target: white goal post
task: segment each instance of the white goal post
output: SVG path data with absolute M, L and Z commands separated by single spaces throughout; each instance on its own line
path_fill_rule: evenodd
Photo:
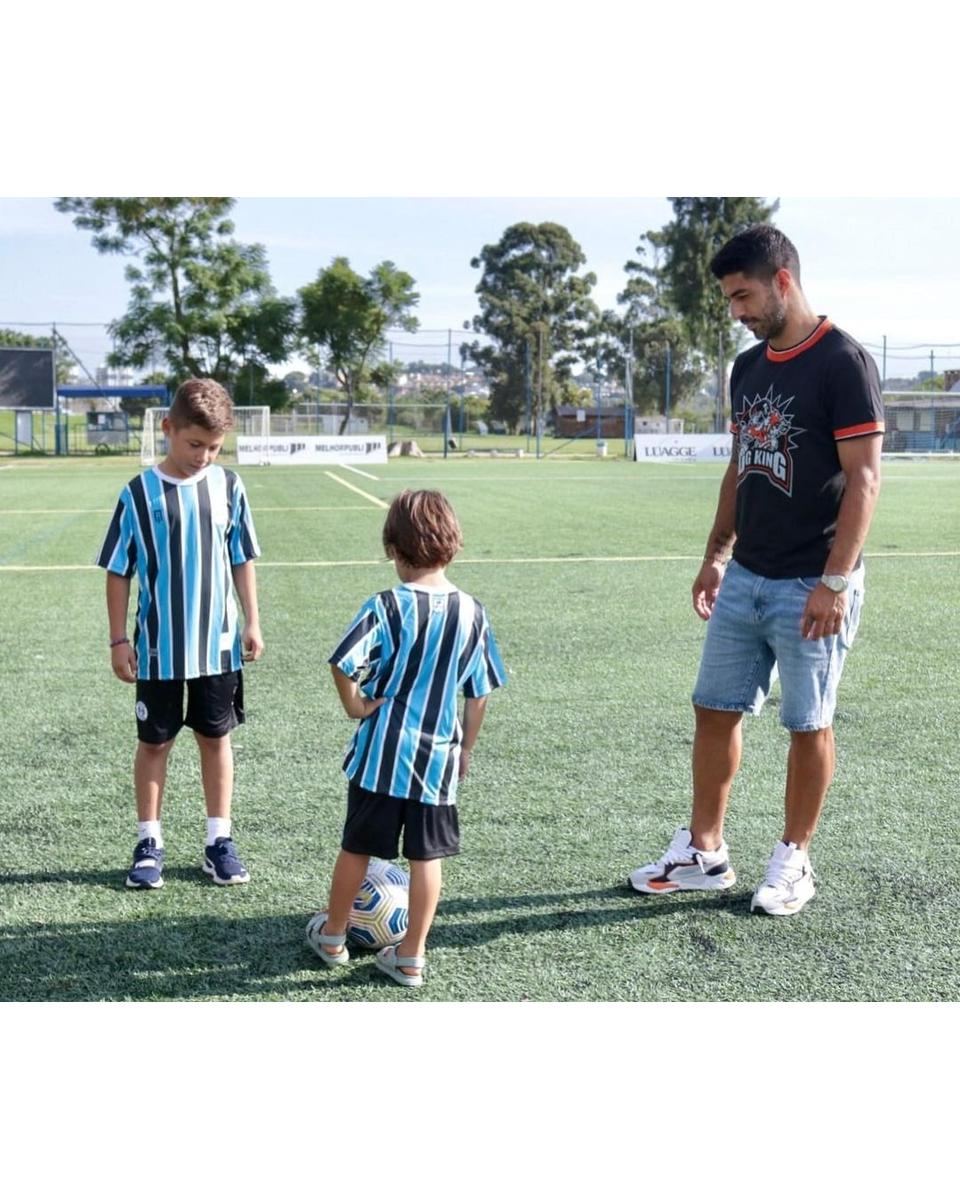
M 238 436 L 258 439 L 263 449 L 259 460 L 261 464 L 268 462 L 267 451 L 270 434 L 270 408 L 266 406 L 241 406 L 233 408 L 234 425 L 228 432 L 224 442 L 223 453 L 236 456 L 236 440 Z M 166 439 L 161 427 L 161 420 L 170 412 L 168 407 L 147 408 L 144 414 L 141 441 L 141 464 L 150 467 L 166 455 Z

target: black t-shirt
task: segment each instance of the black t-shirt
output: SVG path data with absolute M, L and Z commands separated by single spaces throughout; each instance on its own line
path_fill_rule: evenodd
M 824 317 L 806 340 L 785 351 L 775 351 L 764 342 L 737 356 L 731 376 L 732 430 L 737 437 L 738 461 L 734 558 L 752 572 L 774 579 L 822 574 L 833 541 L 845 480 L 836 447 L 837 441 L 884 432 L 884 416 L 879 375 L 874 360 L 858 343 Z

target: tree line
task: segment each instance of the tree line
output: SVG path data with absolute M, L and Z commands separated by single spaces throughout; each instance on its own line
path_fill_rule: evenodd
M 126 312 L 108 327 L 115 344 L 108 365 L 146 370 L 159 363 L 171 384 L 188 375 L 214 377 L 228 386 L 240 402 L 283 408 L 291 399 L 283 381 L 271 377 L 270 370 L 297 355 L 334 374 L 345 401 L 344 428 L 353 406 L 390 386 L 399 366 L 384 360 L 387 329 L 417 330 L 415 279 L 390 261 L 379 262 L 365 277 L 353 270 L 346 256 L 337 257 L 292 297 L 279 296 L 271 281 L 264 246 L 235 241 L 231 198 L 133 198 L 63 197 L 54 202 L 58 211 L 72 215 L 76 228 L 90 232 L 97 252 L 126 256 L 130 296 Z M 470 261 L 480 274 L 472 333 L 485 335 L 485 342 L 466 339 L 459 352 L 482 367 L 490 389 L 489 416 L 516 426 L 530 406 L 541 414 L 580 397 L 574 374 L 583 363 L 606 379 L 629 380 L 634 405 L 641 411 L 663 410 L 663 362 L 669 348 L 673 404 L 688 402 L 737 347 L 739 333 L 707 268 L 713 253 L 736 232 L 773 216 L 778 204 L 751 197 L 672 197 L 673 219 L 661 229 L 640 234 L 635 257 L 625 264 L 626 284 L 617 298 L 620 310 L 601 310 L 590 295 L 597 281 L 572 233 L 558 223 L 515 223 Z

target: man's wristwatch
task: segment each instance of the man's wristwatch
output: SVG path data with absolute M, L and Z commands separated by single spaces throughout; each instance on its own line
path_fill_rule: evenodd
M 849 581 L 848 577 L 841 574 L 822 574 L 820 582 L 834 593 L 842 593 L 847 590 Z

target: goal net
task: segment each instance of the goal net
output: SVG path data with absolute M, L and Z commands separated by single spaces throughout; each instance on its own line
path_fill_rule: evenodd
M 233 408 L 234 425 L 226 434 L 220 457 L 236 460 L 236 444 L 238 436 L 256 438 L 263 448 L 261 463 L 267 462 L 267 447 L 270 434 L 270 408 L 266 406 L 242 406 Z M 169 407 L 156 407 L 145 410 L 141 440 L 141 462 L 148 467 L 163 459 L 167 452 L 167 441 L 161 426 L 162 419 L 169 413 Z

